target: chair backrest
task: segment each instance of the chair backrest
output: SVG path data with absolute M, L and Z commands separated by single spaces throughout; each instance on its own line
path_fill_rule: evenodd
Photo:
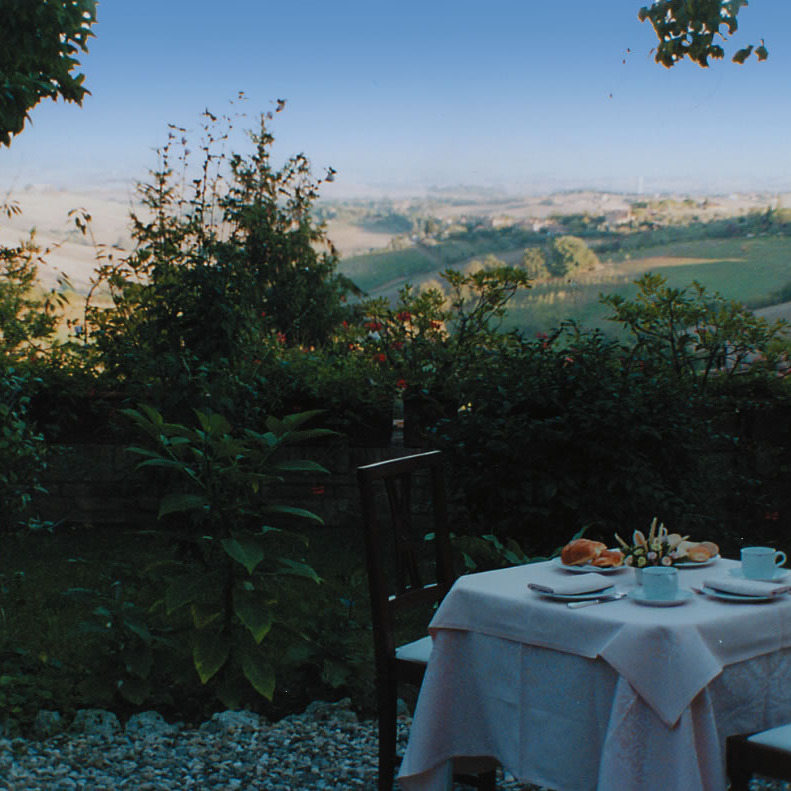
M 447 505 L 441 451 L 432 451 L 358 467 L 357 473 L 361 496 L 366 555 L 377 661 L 395 654 L 395 626 L 397 614 L 406 608 L 441 601 L 455 580 L 447 521 Z M 433 541 L 426 542 L 426 532 L 433 532 Z M 427 557 L 433 554 L 433 563 L 426 563 Z M 429 520 L 416 518 L 428 514 Z

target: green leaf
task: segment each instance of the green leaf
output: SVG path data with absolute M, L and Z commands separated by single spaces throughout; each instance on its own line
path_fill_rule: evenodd
M 318 522 L 321 524 L 325 524 L 322 518 L 316 514 L 308 510 L 296 507 L 284 505 L 270 505 L 263 508 L 262 511 L 269 514 L 282 514 L 307 518 Z
M 751 45 L 739 50 L 733 55 L 732 60 L 735 63 L 743 64 L 753 51 L 753 46 Z
M 138 619 L 130 618 L 124 618 L 124 624 L 126 628 L 141 639 L 147 644 L 152 641 L 152 634 L 146 625 Z
M 229 657 L 229 644 L 220 633 L 213 630 L 199 630 L 196 636 L 193 652 L 194 665 L 203 684 L 206 684 L 223 666 Z
M 233 427 L 226 417 L 218 413 L 212 413 L 208 414 L 195 409 L 194 411 L 202 428 L 207 434 L 214 435 L 221 435 L 230 433 Z
M 204 574 L 197 574 L 193 575 L 185 575 L 177 578 L 171 582 L 167 590 L 165 598 L 167 614 L 171 614 L 183 606 L 192 602 L 200 598 L 206 592 L 208 575 Z
M 248 574 L 252 574 L 257 566 L 264 560 L 266 553 L 259 539 L 251 537 L 249 538 L 239 538 L 223 539 L 221 543 L 223 548 L 228 555 L 247 569 Z
M 136 466 L 137 469 L 148 468 L 146 467 L 162 468 L 175 470 L 189 474 L 194 478 L 194 472 L 190 469 L 184 461 L 170 459 L 163 457 L 157 456 L 154 458 L 150 458 L 138 463 Z
M 287 436 L 288 443 L 298 443 L 316 439 L 341 436 L 341 433 L 330 429 L 320 428 L 308 429 L 290 431 Z
M 273 465 L 273 469 L 279 472 L 313 472 L 329 474 L 329 470 L 317 463 L 309 460 L 292 460 L 277 463 Z
M 269 607 L 271 599 L 258 592 L 252 593 L 244 591 L 236 591 L 234 597 L 234 609 L 236 614 L 245 627 L 249 630 L 256 644 L 260 644 L 269 632 L 272 625 L 272 616 Z
M 322 580 L 313 568 L 307 564 L 282 557 L 278 559 L 282 565 L 281 572 L 294 576 L 306 578 L 311 580 L 318 584 L 322 583 Z
M 249 686 L 242 677 L 236 676 L 230 678 L 225 678 L 217 685 L 216 692 L 216 696 L 227 709 L 241 709 L 244 701 L 249 699 L 250 693 Z
M 125 699 L 136 706 L 143 704 L 150 694 L 151 690 L 151 684 L 147 680 L 140 678 L 133 678 L 131 679 L 125 679 L 121 681 L 118 687 L 119 694 Z
M 194 626 L 198 629 L 203 629 L 219 619 L 223 613 L 219 610 L 214 606 L 205 606 L 194 603 L 190 607 Z
M 275 687 L 275 675 L 274 670 L 271 665 L 258 655 L 247 652 L 245 652 L 242 658 L 242 668 L 245 676 L 259 694 L 271 701 L 272 699 Z
M 209 507 L 209 500 L 204 495 L 179 493 L 167 495 L 161 499 L 158 517 L 159 518 L 172 513 L 205 509 Z

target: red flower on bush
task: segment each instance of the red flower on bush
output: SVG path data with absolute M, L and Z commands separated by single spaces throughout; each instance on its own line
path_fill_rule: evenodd
M 373 332 L 377 332 L 377 331 L 381 330 L 382 326 L 381 322 L 371 321 L 364 326 L 369 330 Z
M 404 343 L 399 341 L 397 342 L 393 342 L 392 346 L 393 346 L 394 349 L 399 350 L 403 348 L 404 344 Z
M 384 363 L 386 360 L 386 355 L 381 352 L 373 356 L 374 361 L 381 363 Z
M 399 390 L 404 390 L 408 387 L 408 383 L 405 379 L 401 378 L 402 379 L 397 380 L 396 385 Z
M 395 316 L 399 321 L 406 322 L 411 322 L 412 318 L 412 314 L 408 311 L 401 311 Z

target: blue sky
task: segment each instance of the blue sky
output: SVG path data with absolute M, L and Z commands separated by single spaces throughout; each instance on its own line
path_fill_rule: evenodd
M 78 187 L 142 180 L 156 163 L 155 149 L 165 142 L 169 121 L 197 131 L 204 107 L 222 114 L 239 91 L 245 91 L 249 126 L 280 97 L 289 103 L 272 124 L 280 156 L 304 151 L 318 173 L 330 165 L 339 172 L 328 196 L 376 190 L 416 194 L 430 186 L 477 185 L 524 191 L 585 187 L 635 191 L 641 178 L 645 190 L 730 191 L 740 189 L 791 190 L 791 4 L 785 0 L 754 0 L 741 12 L 736 44 L 765 38 L 771 56 L 765 64 L 752 59 L 742 68 L 724 60 L 705 70 L 687 62 L 668 71 L 655 63 L 649 51 L 655 42 L 650 25 L 636 19 L 641 0 L 508 0 L 470 1 L 292 0 L 101 0 L 90 53 L 81 60 L 91 94 L 81 107 L 45 101 L 32 112 L 33 124 L 0 153 L 0 184 L 22 188 L 28 183 Z

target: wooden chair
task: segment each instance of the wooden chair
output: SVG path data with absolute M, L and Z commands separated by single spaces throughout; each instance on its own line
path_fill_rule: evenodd
M 776 779 L 791 781 L 791 723 L 751 735 L 736 735 L 726 738 L 726 770 L 731 783 L 731 791 L 747 791 L 753 774 L 757 774 Z
M 431 638 L 427 636 L 404 645 L 396 645 L 396 618 L 409 610 L 439 603 L 455 580 L 447 521 L 447 508 L 441 451 L 431 451 L 360 467 L 357 471 L 361 499 L 374 640 L 379 730 L 379 791 L 392 791 L 397 759 L 396 750 L 397 694 L 399 682 L 420 686 L 431 651 Z M 431 514 L 429 525 L 417 525 L 413 483 L 422 475 L 427 478 L 427 509 Z M 478 776 L 457 776 L 458 780 L 486 791 L 495 790 L 495 771 L 490 771 Z M 433 532 L 433 572 L 429 580 L 425 560 L 429 543 L 425 539 L 426 532 Z M 386 493 L 386 506 L 380 503 Z

